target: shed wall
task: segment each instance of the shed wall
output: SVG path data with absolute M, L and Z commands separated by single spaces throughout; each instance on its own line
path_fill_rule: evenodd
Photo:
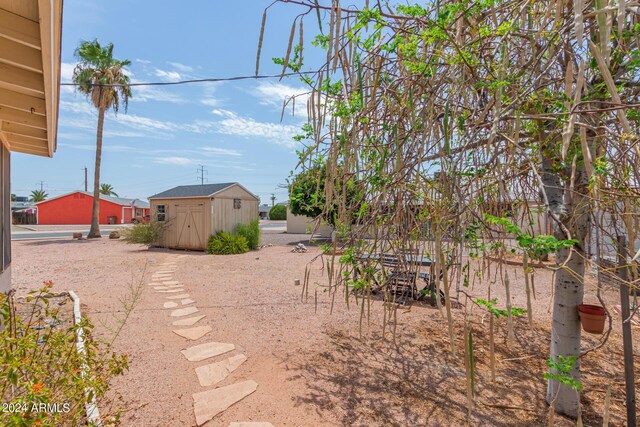
M 151 215 L 154 220 L 157 218 L 157 205 L 165 205 L 165 221 L 166 229 L 160 245 L 164 247 L 179 249 L 205 250 L 206 248 L 208 237 L 211 233 L 210 227 L 211 223 L 207 220 L 208 214 L 211 210 L 211 200 L 208 198 L 182 198 L 178 199 L 153 199 L 150 201 L 151 207 Z

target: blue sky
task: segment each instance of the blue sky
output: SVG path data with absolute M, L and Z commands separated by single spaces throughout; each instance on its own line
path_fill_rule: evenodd
M 284 97 L 305 92 L 305 88 L 296 77 L 280 81 L 276 79 L 157 87 L 134 87 L 128 113 L 110 114 L 105 123 L 101 182 L 111 184 L 120 196 L 144 198 L 177 185 L 196 184 L 198 165 L 206 166 L 208 183 L 238 181 L 268 203 L 272 192 L 279 202 L 287 199 L 287 191 L 279 187 L 297 164 L 296 144 L 291 138 L 305 121 L 304 96 L 297 101 L 296 116 L 289 111 L 280 121 Z M 79 41 L 97 38 L 102 42 L 114 42 L 114 57 L 132 61 L 129 71 L 133 82 L 162 81 L 245 75 L 254 74 L 257 43 L 263 10 L 272 0 L 202 1 L 177 2 L 164 0 L 154 1 L 115 0 L 107 2 L 92 0 L 64 0 L 62 60 L 62 82 L 70 81 L 75 61 L 73 53 Z M 57 151 L 52 160 L 15 153 L 12 158 L 12 193 L 26 196 L 42 182 L 50 197 L 84 188 L 84 166 L 89 167 L 89 188 L 92 189 L 97 113 L 89 102 L 70 87 L 63 87 L 61 92 Z M 273 56 L 284 56 L 293 19 L 300 9 L 277 4 L 268 14 L 261 64 L 261 74 L 276 74 L 282 70 L 270 61 Z M 314 17 L 305 21 L 305 39 L 310 40 L 316 30 Z

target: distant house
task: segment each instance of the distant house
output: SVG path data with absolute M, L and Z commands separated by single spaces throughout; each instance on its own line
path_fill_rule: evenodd
M 61 60 L 62 0 L 39 1 L 35 0 L 21 0 L 17 1 L 3 0 L 0 5 L 0 184 L 0 292 L 7 292 L 11 287 L 11 215 L 10 163 L 11 151 L 52 158 L 56 148 Z
M 66 194 L 37 203 L 37 224 L 90 224 L 92 215 L 93 195 L 87 192 L 77 191 Z M 100 201 L 99 224 L 129 224 L 136 218 L 141 218 L 150 214 L 150 208 L 149 203 L 138 199 L 120 198 L 101 195 Z
M 216 184 L 178 186 L 150 197 L 152 219 L 166 223 L 166 228 L 161 246 L 178 249 L 206 250 L 209 235 L 220 231 L 232 231 L 237 224 L 246 224 L 258 218 L 258 210 L 259 198 L 238 183 L 221 183 Z
M 272 207 L 270 205 L 266 204 L 261 204 L 258 209 L 259 213 L 259 219 L 266 220 L 270 219 L 269 218 L 269 213 Z
M 24 197 L 18 196 L 11 203 L 12 220 L 12 224 L 21 224 L 25 225 L 30 224 L 36 224 L 36 208 L 35 203 L 30 201 L 28 197 Z

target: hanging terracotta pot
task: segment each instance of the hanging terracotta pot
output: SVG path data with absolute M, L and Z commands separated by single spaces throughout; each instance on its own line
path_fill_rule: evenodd
M 584 332 L 598 334 L 603 334 L 606 317 L 606 311 L 602 306 L 586 304 L 578 305 L 578 312 Z

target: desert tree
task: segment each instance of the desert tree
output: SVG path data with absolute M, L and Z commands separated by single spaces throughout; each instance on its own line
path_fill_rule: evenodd
M 429 251 L 441 262 L 445 253 L 486 247 L 477 240 L 520 230 L 507 218 L 514 209 L 529 214 L 528 201 L 536 200 L 549 218 L 552 235 L 535 238 L 533 231 L 517 233 L 519 247 L 530 256 L 556 252 L 553 292 L 553 312 L 547 397 L 553 411 L 573 417 L 580 416 L 580 357 L 583 352 L 577 306 L 583 302 L 586 266 L 591 257 L 593 240 L 626 233 L 635 242 L 640 182 L 637 110 L 640 78 L 638 6 L 619 1 L 615 6 L 601 0 L 590 2 L 556 0 L 552 2 L 440 0 L 413 5 L 367 1 L 362 8 L 333 1 L 285 0 L 277 1 L 301 8 L 294 21 L 285 57 L 275 59 L 286 70 L 303 71 L 303 26 L 310 18 L 318 33 L 311 43 L 324 51 L 321 62 L 299 76 L 309 87 L 307 110 L 309 128 L 298 138 L 303 144 L 299 166 L 303 171 L 322 163 L 324 216 L 335 216 L 345 229 L 351 245 L 363 249 L 404 250 L 426 236 L 435 242 Z M 350 204 L 344 189 L 353 187 L 359 204 Z M 490 248 L 504 259 L 504 244 Z M 352 229 L 355 209 L 361 226 Z M 598 246 L 598 263 L 604 255 Z M 451 286 L 444 277 L 445 292 Z

